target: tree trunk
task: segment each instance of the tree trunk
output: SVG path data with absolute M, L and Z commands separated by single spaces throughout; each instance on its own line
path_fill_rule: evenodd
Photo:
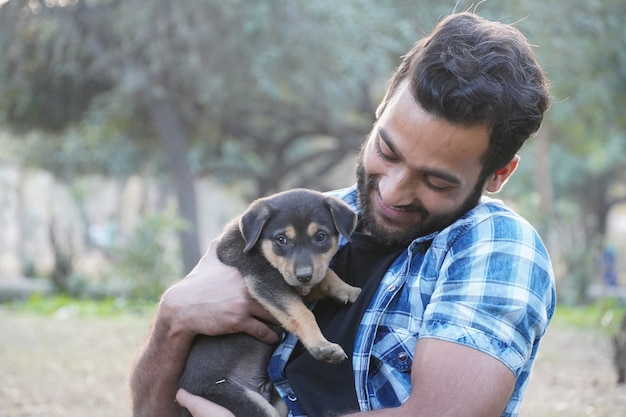
M 539 210 L 542 216 L 546 218 L 552 214 L 554 207 L 554 201 L 552 185 L 552 180 L 550 164 L 550 150 L 549 131 L 545 125 L 535 138 L 535 154 L 536 164 L 535 175 L 537 191 L 539 196 Z
M 175 108 L 167 98 L 161 97 L 150 97 L 145 104 L 150 113 L 155 132 L 166 154 L 177 199 L 179 216 L 187 222 L 187 227 L 178 233 L 182 252 L 184 272 L 185 274 L 193 268 L 200 258 L 196 198 L 194 186 L 194 179 L 188 161 L 188 152 L 186 132 L 180 117 Z

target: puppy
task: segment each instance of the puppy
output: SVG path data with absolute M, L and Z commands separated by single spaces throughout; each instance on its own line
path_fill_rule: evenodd
M 354 302 L 361 290 L 342 281 L 328 266 L 332 256 L 337 252 L 339 233 L 348 239 L 356 226 L 356 216 L 346 204 L 338 199 L 311 190 L 298 189 L 255 200 L 244 214 L 227 225 L 218 243 L 217 254 L 222 262 L 239 269 L 251 295 L 263 305 L 286 330 L 297 335 L 305 348 L 317 359 L 331 363 L 338 363 L 348 358 L 341 347 L 325 339 L 320 330 L 311 311 L 306 306 L 300 296 L 317 299 L 329 296 L 341 303 Z M 288 415 L 286 406 L 270 384 L 266 368 L 274 348 L 244 333 L 212 337 L 197 335 L 180 382 L 181 387 L 196 395 L 200 395 L 229 409 L 238 417 L 279 417 Z M 185 409 L 183 416 L 191 416 Z

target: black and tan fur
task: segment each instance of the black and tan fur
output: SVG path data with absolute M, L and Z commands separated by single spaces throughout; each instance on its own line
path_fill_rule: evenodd
M 316 359 L 336 364 L 347 357 L 341 347 L 325 339 L 320 330 L 311 311 L 305 305 L 301 296 L 315 299 L 329 296 L 342 303 L 354 302 L 361 290 L 344 283 L 328 266 L 338 247 L 339 233 L 348 239 L 356 225 L 356 216 L 347 205 L 340 200 L 314 191 L 298 189 L 256 200 L 241 217 L 227 225 L 217 247 L 218 258 L 224 263 L 238 268 L 251 295 L 263 305 L 287 331 L 296 334 L 304 346 Z M 241 333 L 215 337 L 197 336 L 188 358 L 186 368 L 181 379 L 181 386 L 191 392 L 209 399 L 228 408 L 238 417 L 262 416 L 277 417 L 286 415 L 286 408 L 269 383 L 266 367 L 274 348 L 246 334 Z

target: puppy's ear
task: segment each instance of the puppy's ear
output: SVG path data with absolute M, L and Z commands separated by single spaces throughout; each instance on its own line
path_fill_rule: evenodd
M 251 205 L 249 209 L 241 216 L 239 223 L 240 232 L 246 244 L 243 251 L 245 253 L 249 251 L 256 243 L 266 222 L 271 217 L 271 212 L 268 206 L 264 202 L 258 201 Z
M 355 230 L 357 223 L 357 216 L 345 202 L 333 197 L 326 197 L 325 202 L 331 213 L 336 229 L 349 241 L 351 241 L 351 233 Z

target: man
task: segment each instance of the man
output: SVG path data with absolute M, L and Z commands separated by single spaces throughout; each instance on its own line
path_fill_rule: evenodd
M 547 82 L 524 36 L 509 26 L 491 22 L 470 13 L 460 13 L 442 20 L 431 35 L 414 45 L 392 78 L 371 132 L 359 153 L 356 188 L 334 192 L 352 206 L 361 220 L 350 244 L 343 244 L 332 266 L 345 281 L 363 288 L 362 296 L 350 307 L 321 302 L 313 309 L 327 338 L 341 344 L 351 358 L 338 366 L 315 363 L 290 334 L 278 347 L 269 365 L 270 376 L 294 416 L 339 415 L 362 412 L 374 416 L 516 416 L 539 343 L 553 314 L 555 303 L 554 281 L 548 254 L 532 226 L 498 201 L 483 197 L 484 192 L 498 192 L 518 166 L 518 148 L 539 128 L 549 102 Z M 196 333 L 216 334 L 245 331 L 271 344 L 277 337 L 258 320 L 270 318 L 247 294 L 237 272 L 219 263 L 211 249 L 188 276 L 165 293 L 150 337 L 131 378 L 136 416 L 177 415 L 178 407 L 173 401 L 189 347 Z M 196 416 L 232 416 L 226 410 L 181 390 L 176 398 Z

